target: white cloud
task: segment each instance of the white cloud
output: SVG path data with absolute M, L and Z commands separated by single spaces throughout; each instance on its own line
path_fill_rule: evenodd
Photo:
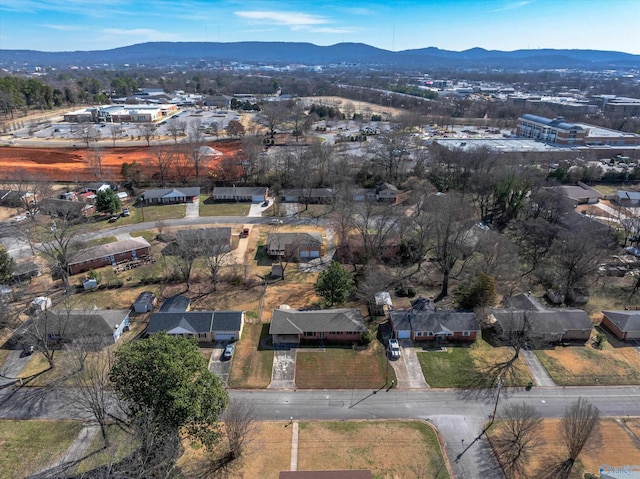
M 236 11 L 235 15 L 248 19 L 263 22 L 269 22 L 281 25 L 294 26 L 304 26 L 330 23 L 327 19 L 323 17 L 297 12 L 258 11 Z
M 133 29 L 105 28 L 101 33 L 112 36 L 127 37 L 132 37 L 149 41 L 175 41 L 179 40 L 179 36 L 175 34 L 151 29 L 145 29 L 143 28 Z
M 46 28 L 52 29 L 60 31 L 81 31 L 86 29 L 86 27 L 75 25 L 52 24 L 43 24 L 42 26 Z
M 504 6 L 503 7 L 492 10 L 494 12 L 508 11 L 518 9 L 530 4 L 534 3 L 534 0 L 520 0 L 522 1 L 517 1 L 509 3 Z

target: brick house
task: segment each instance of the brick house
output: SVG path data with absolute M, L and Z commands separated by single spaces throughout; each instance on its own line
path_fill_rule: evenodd
M 147 333 L 151 335 L 163 331 L 170 335 L 192 338 L 200 342 L 225 341 L 234 341 L 240 339 L 245 321 L 245 311 L 185 311 L 183 312 L 160 312 L 151 314 Z
M 453 341 L 468 342 L 474 342 L 480 332 L 480 326 L 474 313 L 450 310 L 438 310 L 432 301 L 419 297 L 411 303 L 412 307 L 405 310 L 390 310 L 390 319 L 394 335 L 398 339 L 411 339 L 415 341 L 432 341 L 441 343 Z
M 198 200 L 200 195 L 200 187 L 187 187 L 178 189 L 176 188 L 146 190 L 141 196 L 142 201 L 149 205 L 160 204 L 169 204 L 192 203 Z
M 281 307 L 273 311 L 269 332 L 272 337 L 274 343 L 298 344 L 303 343 L 315 343 L 319 341 L 352 342 L 360 341 L 363 334 L 367 329 L 363 322 L 362 312 L 358 309 L 334 309 L 299 311 Z
M 260 203 L 266 200 L 268 195 L 268 187 L 237 187 L 233 186 L 231 187 L 214 187 L 211 197 L 217 201 L 232 201 L 245 202 Z
M 73 275 L 106 266 L 110 265 L 114 265 L 123 261 L 131 260 L 148 257 L 150 253 L 150 245 L 143 237 L 136 237 L 93 247 L 82 250 L 76 253 L 68 264 L 69 273 Z
M 601 324 L 608 330 L 615 335 L 618 339 L 623 341 L 640 340 L 640 311 L 634 310 L 620 310 L 618 311 L 603 311 L 603 319 Z

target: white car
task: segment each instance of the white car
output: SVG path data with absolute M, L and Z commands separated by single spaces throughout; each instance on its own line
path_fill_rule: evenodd
M 397 359 L 400 357 L 401 353 L 400 347 L 397 339 L 391 339 L 389 340 L 388 347 L 388 352 L 390 359 Z
M 15 216 L 13 219 L 14 222 L 19 222 L 23 221 L 27 219 L 27 216 L 23 215 L 17 215 L 19 216 Z

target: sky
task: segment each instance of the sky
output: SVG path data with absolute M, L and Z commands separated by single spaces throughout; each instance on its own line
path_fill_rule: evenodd
M 199 41 L 222 42 L 257 41 L 309 42 L 318 45 L 330 45 L 343 42 L 358 42 L 393 51 L 430 47 L 459 51 L 475 47 L 506 51 L 543 48 L 612 50 L 640 54 L 640 0 L 370 0 L 363 2 L 348 0 L 281 0 L 277 1 L 225 0 L 0 0 L 0 49 L 25 49 L 45 51 L 100 50 L 153 41 L 188 42 Z

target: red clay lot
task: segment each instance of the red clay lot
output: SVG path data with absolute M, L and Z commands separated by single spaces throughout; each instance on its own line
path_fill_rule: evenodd
M 34 148 L 6 147 L 0 149 L 0 180 L 11 180 L 16 179 L 16 171 L 25 170 L 36 178 L 47 179 L 53 181 L 92 181 L 96 179 L 90 165 L 89 159 L 94 153 L 93 149 L 79 148 Z M 116 147 L 116 148 L 101 148 L 103 171 L 103 179 L 111 181 L 122 181 L 121 168 L 123 163 L 131 163 L 135 161 L 141 165 L 145 173 L 150 176 L 157 171 L 149 164 L 149 160 L 152 156 L 152 149 L 147 147 Z M 238 141 L 209 142 L 209 145 L 224 154 L 214 160 L 216 164 L 221 163 L 237 154 L 240 146 Z

